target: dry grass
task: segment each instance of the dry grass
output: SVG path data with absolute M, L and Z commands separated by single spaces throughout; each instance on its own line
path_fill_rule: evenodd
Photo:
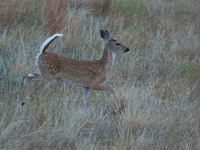
M 145 0 L 118 0 L 102 1 L 61 0 L 57 3 L 51 0 L 19 1 L 0 0 L 0 118 L 0 149 L 127 149 L 200 149 L 200 93 L 200 38 L 199 34 L 200 20 L 200 2 L 196 0 L 191 1 L 187 0 L 170 1 L 162 0 L 149 1 Z M 35 61 L 40 46 L 45 39 L 56 32 L 64 33 L 64 37 L 57 40 L 52 44 L 48 50 L 79 59 L 100 59 L 102 52 L 102 48 L 104 44 L 99 35 L 99 29 L 108 29 L 113 37 L 119 40 L 131 50 L 129 54 L 117 54 L 115 65 L 111 71 L 107 83 L 113 85 L 123 106 L 123 110 L 119 116 L 114 115 L 114 102 L 109 93 L 95 91 L 91 94 L 88 107 L 84 108 L 82 91 L 80 87 L 71 87 L 64 84 L 55 83 L 46 91 L 41 99 L 35 98 L 22 108 L 19 103 L 28 95 L 25 77 L 28 72 L 38 72 Z

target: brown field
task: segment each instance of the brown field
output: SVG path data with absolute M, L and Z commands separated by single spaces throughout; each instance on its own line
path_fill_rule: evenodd
M 179 149 L 190 150 L 200 150 L 200 0 L 194 0 L 77 0 L 0 0 L 0 149 L 71 149 L 130 150 L 153 150 L 168 149 L 175 150 Z M 45 92 L 40 100 L 35 97 L 23 107 L 19 104 L 28 94 L 26 76 L 28 72 L 38 72 L 35 60 L 42 42 L 55 33 L 61 33 L 65 35 L 55 40 L 47 50 L 75 58 L 89 60 L 100 59 L 103 51 L 104 42 L 99 35 L 100 29 L 109 30 L 112 37 L 117 39 L 131 50 L 128 54 L 117 54 L 115 64 L 106 83 L 114 86 L 120 102 L 123 107 L 120 116 L 114 113 L 115 106 L 113 98 L 108 92 L 92 91 L 87 108 L 84 106 L 82 88 L 54 82 Z M 33 82 L 35 87 L 39 82 Z

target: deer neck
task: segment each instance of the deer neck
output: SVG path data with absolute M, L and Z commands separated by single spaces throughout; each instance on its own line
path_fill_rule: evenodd
M 105 68 L 105 69 L 109 69 L 110 70 L 114 64 L 115 56 L 116 54 L 114 52 L 110 52 L 109 48 L 105 47 L 104 50 L 103 55 L 101 59 L 101 61 L 103 64 Z

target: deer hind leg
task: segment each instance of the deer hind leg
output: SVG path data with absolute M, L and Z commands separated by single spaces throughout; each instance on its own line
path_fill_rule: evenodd
M 87 105 L 87 100 L 89 99 L 90 93 L 90 88 L 83 87 L 84 103 L 86 107 Z
M 20 104 L 24 105 L 26 102 L 26 101 L 30 99 L 31 96 L 32 98 L 32 96 L 37 94 L 38 90 L 39 92 L 39 97 L 41 97 L 41 95 L 46 88 L 53 79 L 50 79 L 46 80 L 48 79 L 43 79 L 42 75 L 34 73 L 28 73 L 27 80 L 28 84 L 28 88 L 29 92 L 28 98 L 25 98 L 27 99 Z M 41 81 L 39 85 L 35 88 L 32 88 L 31 84 L 32 80 L 39 80 Z
M 31 95 L 33 92 L 31 82 L 32 84 L 32 79 L 33 81 L 40 80 L 41 81 L 42 80 L 42 76 L 40 74 L 34 73 L 28 73 L 27 76 L 26 80 L 27 78 L 27 87 L 29 92 L 27 98 L 20 104 L 24 105 L 25 104 L 27 100 L 29 100 Z
M 116 97 L 115 91 L 113 87 L 109 85 L 105 84 L 93 84 L 89 87 L 93 90 L 108 91 L 112 93 L 115 103 L 116 106 L 119 111 L 120 106 L 118 101 Z
M 33 81 L 38 80 L 42 80 L 42 76 L 40 74 L 32 73 L 28 73 L 27 76 L 28 90 L 31 91 L 32 91 L 31 84 L 32 80 L 35 80 Z

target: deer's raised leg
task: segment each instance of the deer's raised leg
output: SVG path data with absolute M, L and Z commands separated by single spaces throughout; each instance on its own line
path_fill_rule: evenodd
M 115 103 L 115 104 L 117 108 L 118 111 L 120 109 L 120 105 L 116 97 L 115 91 L 113 87 L 109 85 L 100 83 L 100 84 L 94 82 L 94 83 L 89 87 L 93 90 L 108 91 L 112 93 Z
M 27 77 L 28 86 L 29 94 L 27 98 L 25 99 L 27 100 L 25 100 L 20 104 L 24 105 L 28 99 L 29 100 L 33 95 L 37 95 L 38 90 L 39 92 L 39 97 L 41 97 L 41 95 L 46 88 L 46 86 L 47 88 L 53 79 L 46 78 L 44 81 L 43 78 L 40 74 L 33 73 L 29 73 Z M 32 80 L 41 80 L 40 84 L 35 88 L 34 89 L 31 85 Z

